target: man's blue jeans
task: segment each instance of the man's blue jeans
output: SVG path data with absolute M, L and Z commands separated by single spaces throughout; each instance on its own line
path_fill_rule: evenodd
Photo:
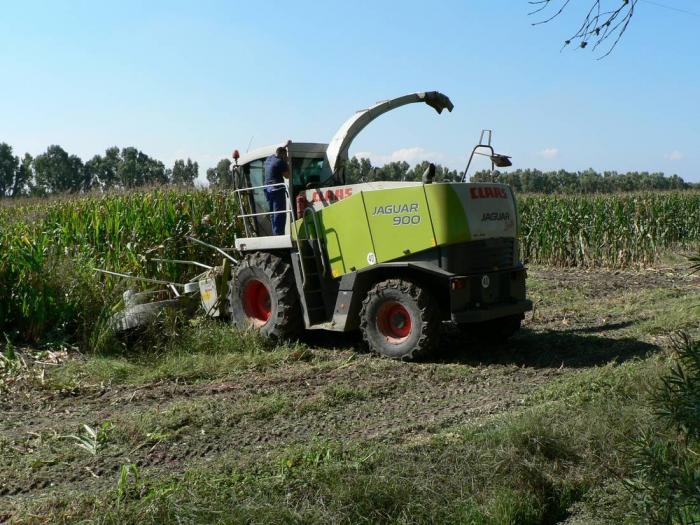
M 286 202 L 284 190 L 278 190 L 276 191 L 266 191 L 266 196 L 269 206 L 270 212 L 279 212 L 271 215 L 272 229 L 272 235 L 281 235 L 285 233 L 286 217 Z

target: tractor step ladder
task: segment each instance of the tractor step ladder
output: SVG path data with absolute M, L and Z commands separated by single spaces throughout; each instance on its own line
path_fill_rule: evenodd
M 297 245 L 302 277 L 303 300 L 306 307 L 305 316 L 309 326 L 326 321 L 326 307 L 324 299 L 322 282 L 327 272 L 327 268 L 322 241 L 318 235 L 319 228 L 316 214 L 313 207 L 307 207 L 303 215 L 303 226 L 307 238 L 300 238 L 297 234 Z M 313 237 L 307 221 L 310 214 L 313 226 Z

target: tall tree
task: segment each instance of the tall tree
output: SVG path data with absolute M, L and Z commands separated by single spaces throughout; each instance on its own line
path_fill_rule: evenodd
M 166 170 L 165 165 L 160 161 L 152 158 L 147 155 L 140 152 L 139 155 L 139 161 L 143 174 L 143 180 L 145 185 L 160 185 L 169 183 L 170 174 L 169 170 Z
M 370 160 L 366 158 L 362 158 L 352 157 L 345 165 L 345 179 L 347 184 L 353 184 L 370 181 L 372 177 L 374 168 L 373 167 Z
M 12 147 L 5 143 L 0 143 L 0 198 L 8 196 L 12 196 L 16 178 L 20 163 L 19 162 L 19 158 L 13 155 Z
M 150 157 L 142 152 L 133 147 L 122 148 L 121 158 L 117 164 L 116 173 L 116 186 L 122 188 L 131 188 L 145 185 L 164 184 L 168 182 L 168 173 L 163 163 Z M 110 153 L 109 149 L 106 153 L 106 155 Z
M 207 169 L 206 175 L 210 185 L 215 187 L 226 188 L 231 188 L 233 185 L 233 174 L 230 160 L 225 158 L 220 160 L 217 164 L 215 168 L 211 168 Z
M 81 160 L 77 156 L 68 154 L 64 149 L 57 145 L 53 145 L 48 148 L 46 152 L 36 157 L 34 163 L 35 177 L 38 189 L 43 192 L 52 193 L 70 192 L 75 193 L 85 189 L 85 181 L 83 175 L 83 165 Z
M 391 162 L 378 169 L 373 175 L 374 175 L 375 180 L 398 181 L 406 180 L 406 176 L 411 166 L 405 161 L 394 161 L 396 162 Z
M 25 153 L 18 168 L 16 177 L 13 185 L 12 196 L 16 197 L 30 192 L 32 188 L 32 183 L 34 178 L 33 163 L 33 158 L 29 153 Z
M 121 160 L 117 167 L 117 179 L 119 187 L 124 188 L 131 188 L 143 185 L 144 181 L 143 176 L 139 169 L 138 156 L 139 158 L 139 151 L 133 147 L 127 147 L 122 149 L 121 156 Z
M 104 156 L 96 155 L 91 159 L 85 163 L 86 176 L 90 179 L 91 185 L 104 191 L 119 186 L 118 179 L 118 171 L 121 160 L 119 148 L 115 147 L 111 147 L 106 150 Z
M 198 163 L 194 162 L 188 158 L 186 162 L 183 160 L 176 160 L 173 167 L 171 181 L 173 184 L 189 186 L 193 185 L 195 180 L 198 176 Z
M 435 173 L 435 180 L 439 182 L 452 182 L 460 179 L 457 170 L 451 170 L 448 168 L 438 164 L 437 163 Z M 406 180 L 420 181 L 422 179 L 423 173 L 427 170 L 430 165 L 430 161 L 423 161 L 410 169 L 406 175 Z

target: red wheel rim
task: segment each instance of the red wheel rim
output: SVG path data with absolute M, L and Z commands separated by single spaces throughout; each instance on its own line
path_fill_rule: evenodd
M 256 280 L 250 280 L 244 287 L 241 296 L 244 310 L 246 315 L 253 324 L 257 326 L 261 326 L 267 323 L 271 316 L 272 310 L 270 295 L 268 290 L 263 282 Z
M 407 340 L 411 333 L 412 329 L 412 319 L 410 314 L 406 308 L 401 304 L 396 302 L 389 302 L 382 304 L 377 315 L 377 326 L 381 334 L 392 344 L 399 344 Z

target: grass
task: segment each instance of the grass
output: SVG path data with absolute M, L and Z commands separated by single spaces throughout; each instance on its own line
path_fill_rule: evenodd
M 690 330 L 697 329 L 698 310 L 698 291 L 679 285 L 688 276 L 680 274 L 658 286 L 647 288 L 629 286 L 623 282 L 612 288 L 614 292 L 602 296 L 598 291 L 592 290 L 586 286 L 585 281 L 568 283 L 564 285 L 536 277 L 528 279 L 528 294 L 535 301 L 535 310 L 556 312 L 556 317 L 541 320 L 575 328 L 579 319 L 586 323 L 596 320 L 602 324 L 612 324 L 621 319 L 632 320 L 625 333 L 634 337 L 664 334 L 680 330 Z M 630 277 L 642 282 L 647 279 L 653 278 L 655 274 L 647 274 L 641 272 Z M 607 274 L 602 273 L 600 282 L 605 282 Z M 552 308 L 555 304 L 564 306 L 561 308 Z
M 87 383 L 129 384 L 134 385 L 173 380 L 188 383 L 192 383 L 230 376 L 251 369 L 263 370 L 286 363 L 311 358 L 306 345 L 293 343 L 272 344 L 253 333 L 244 333 L 233 330 L 226 324 L 211 320 L 198 320 L 174 334 L 158 335 L 155 342 L 150 338 L 134 343 L 135 347 L 127 350 L 95 355 L 86 360 L 74 360 L 48 376 L 47 389 Z M 148 351 L 149 344 L 156 345 Z
M 574 376 L 554 380 L 530 395 L 526 399 L 525 404 L 529 406 L 537 406 L 550 403 L 559 404 L 571 404 L 598 403 L 604 402 L 611 393 L 617 398 L 623 400 L 627 399 L 630 403 L 637 403 L 648 395 L 652 385 L 657 384 L 661 375 L 667 368 L 667 358 L 652 357 L 644 360 L 640 359 L 631 360 L 620 364 L 610 363 L 584 370 Z
M 270 450 L 257 459 L 239 458 L 234 451 L 225 455 L 214 465 L 195 466 L 182 475 L 157 477 L 142 474 L 143 486 L 120 500 L 115 486 L 98 496 L 84 495 L 74 499 L 53 498 L 34 506 L 33 515 L 45 515 L 53 522 L 68 522 L 76 518 L 97 518 L 104 523 L 313 523 L 505 523 L 520 524 L 553 523 L 569 516 L 572 503 L 582 501 L 582 495 L 605 481 L 623 476 L 627 468 L 619 450 L 627 437 L 652 420 L 651 410 L 638 401 L 644 399 L 643 391 L 628 387 L 629 379 L 647 379 L 656 373 L 655 363 L 637 362 L 605 371 L 608 380 L 597 383 L 594 397 L 580 395 L 584 379 L 578 376 L 544 388 L 529 399 L 528 406 L 504 416 L 453 427 L 427 439 L 394 447 L 377 443 L 326 440 Z M 162 432 L 174 432 L 203 408 L 183 412 L 176 407 L 162 418 L 172 424 Z M 584 502 L 579 512 L 594 516 L 602 510 Z M 262 406 L 277 406 L 277 401 L 264 401 Z M 204 409 L 214 416 L 217 408 Z M 536 399 L 550 401 L 535 404 Z
M 211 321 L 176 327 L 177 337 L 143 339 L 139 353 L 110 345 L 102 355 L 89 355 L 47 370 L 43 387 L 38 384 L 20 396 L 40 395 L 37 406 L 60 406 L 60 416 L 42 411 L 31 416 L 31 427 L 18 420 L 0 440 L 0 479 L 15 479 L 21 487 L 54 480 L 58 487 L 46 487 L 4 500 L 18 523 L 396 523 L 549 524 L 568 519 L 570 523 L 632 523 L 637 503 L 625 481 L 637 475 L 629 441 L 646 434 L 661 435 L 665 432 L 651 403 L 653 389 L 670 367 L 671 351 L 666 333 L 679 328 L 700 329 L 688 305 L 697 304 L 698 290 L 683 279 L 651 273 L 569 273 L 534 267 L 530 287 L 538 305 L 534 320 L 503 349 L 465 349 L 461 343 L 433 361 L 408 364 L 373 358 L 347 349 L 311 348 L 308 343 L 270 345 Z M 108 422 L 110 429 L 94 456 L 63 436 L 78 435 L 85 424 L 97 430 Z M 440 419 L 435 418 L 454 395 L 466 403 Z

